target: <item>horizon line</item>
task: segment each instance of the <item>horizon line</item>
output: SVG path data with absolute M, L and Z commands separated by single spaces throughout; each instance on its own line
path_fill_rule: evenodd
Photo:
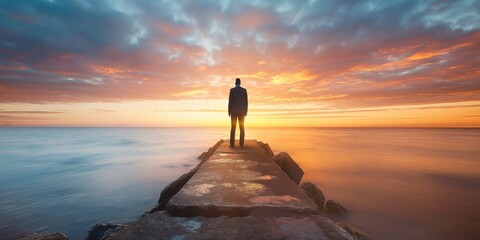
M 480 126 L 442 126 L 438 127 L 432 126 L 269 126 L 253 126 L 246 129 L 253 128 L 309 128 L 337 129 L 400 129 L 480 129 Z M 0 125 L 0 128 L 231 128 L 228 126 L 221 126 L 217 127 L 207 126 L 33 126 L 35 125 L 30 126 Z

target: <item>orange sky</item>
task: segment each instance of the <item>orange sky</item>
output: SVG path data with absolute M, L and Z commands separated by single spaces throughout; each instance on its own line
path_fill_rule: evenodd
M 439 3 L 363 1 L 354 3 L 314 1 L 295 1 L 256 3 L 238 1 L 153 3 L 148 1 L 127 3 L 89 3 L 94 7 L 76 2 L 23 2 L 13 1 L 0 7 L 6 14 L 0 24 L 2 39 L 0 46 L 0 126 L 128 126 L 151 127 L 225 127 L 229 125 L 227 110 L 228 92 L 237 76 L 242 79 L 242 86 L 248 89 L 250 107 L 246 126 L 266 127 L 480 127 L 480 30 L 480 16 L 470 1 L 460 1 Z

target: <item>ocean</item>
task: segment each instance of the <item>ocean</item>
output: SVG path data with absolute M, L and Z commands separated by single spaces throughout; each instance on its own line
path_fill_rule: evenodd
M 315 183 L 323 192 L 327 199 L 332 199 L 344 205 L 349 211 L 347 215 L 332 220 L 349 224 L 363 230 L 375 239 L 480 239 L 480 233 L 477 228 L 480 222 L 480 129 L 378 128 L 246 128 L 246 138 L 267 142 L 275 153 L 287 151 L 305 172 L 303 180 Z M 21 235 L 36 231 L 58 231 L 66 233 L 72 239 L 83 239 L 94 223 L 128 223 L 135 220 L 146 211 L 154 207 L 163 187 L 198 164 L 196 157 L 213 145 L 220 139 L 228 139 L 229 129 L 221 128 L 0 128 L 0 239 L 14 239 Z

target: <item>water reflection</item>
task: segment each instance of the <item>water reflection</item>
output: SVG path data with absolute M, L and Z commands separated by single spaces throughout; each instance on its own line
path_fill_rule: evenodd
M 322 189 L 327 198 L 337 200 L 350 209 L 351 213 L 345 218 L 336 220 L 346 222 L 365 230 L 378 239 L 480 239 L 476 226 L 480 221 L 480 146 L 480 131 L 469 129 L 298 129 L 294 131 L 285 130 L 277 133 L 267 130 L 259 130 L 256 134 L 263 136 L 262 140 L 269 143 L 275 152 L 286 151 L 298 162 L 305 172 L 304 181 L 312 181 Z

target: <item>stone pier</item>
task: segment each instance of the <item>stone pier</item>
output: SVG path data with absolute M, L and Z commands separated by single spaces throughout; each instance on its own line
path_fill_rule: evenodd
M 302 190 L 271 158 L 272 153 L 268 146 L 255 140 L 247 140 L 244 147 L 229 148 L 228 143 L 222 141 L 202 155 L 203 161 L 194 169 L 174 182 L 163 191 L 159 206 L 144 215 L 137 221 L 110 235 L 107 239 L 250 239 L 354 239 L 347 232 L 330 220 L 322 216 L 319 209 L 310 198 L 306 196 Z

